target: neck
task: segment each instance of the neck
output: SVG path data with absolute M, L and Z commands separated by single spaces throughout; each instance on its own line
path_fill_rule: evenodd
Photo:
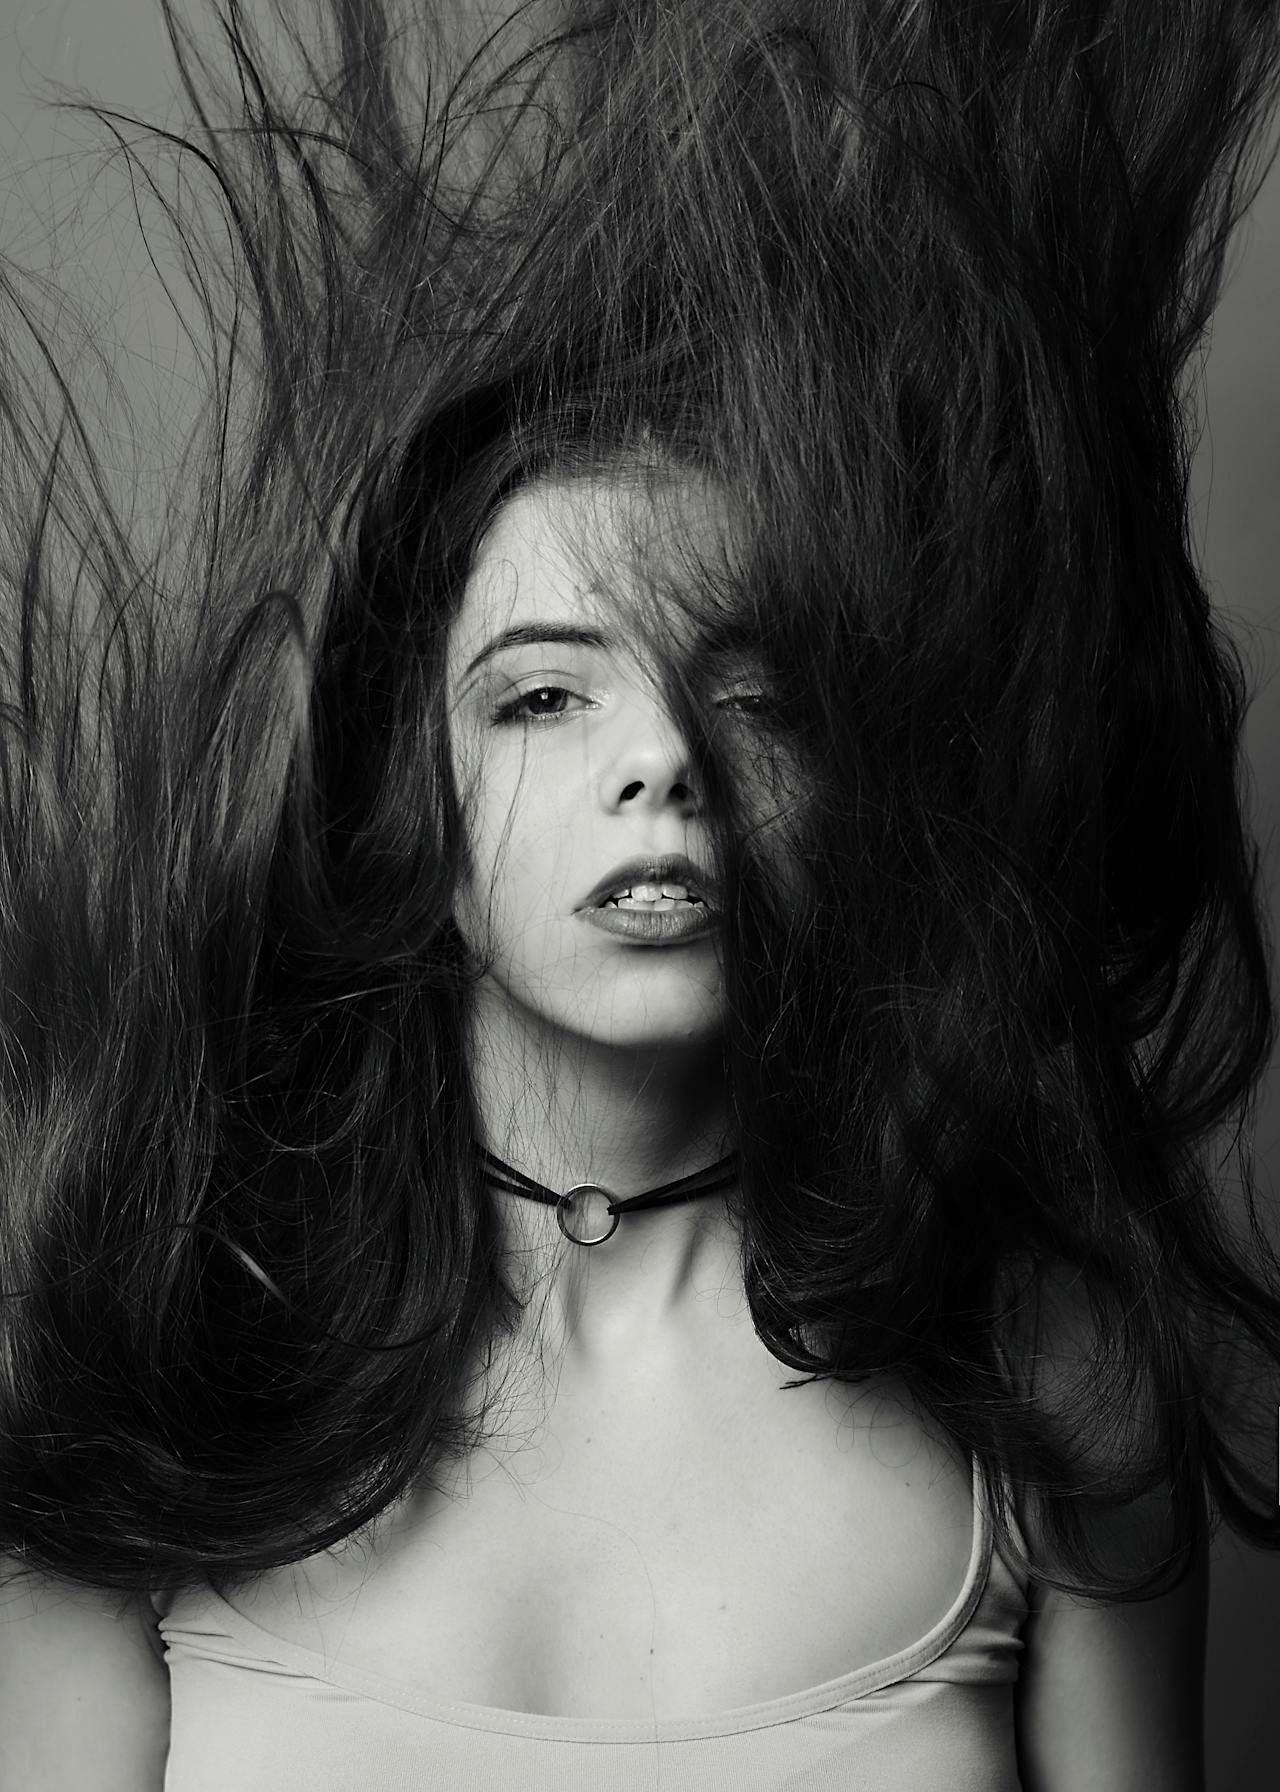
M 469 1059 L 479 1142 L 505 1162 L 557 1193 L 583 1182 L 596 1182 L 621 1199 L 708 1167 L 734 1149 L 719 1041 L 618 1046 L 546 1029 L 506 1000 L 490 1002 L 480 990 L 469 1021 Z M 706 1307 L 696 1297 L 725 1288 L 740 1291 L 737 1236 L 723 1192 L 624 1215 L 614 1236 L 596 1248 L 572 1245 L 561 1235 L 554 1209 L 528 1198 L 493 1192 L 512 1283 L 530 1300 L 529 1316 L 545 1339 L 565 1347 L 565 1362 L 601 1362 L 655 1335 L 674 1336 Z

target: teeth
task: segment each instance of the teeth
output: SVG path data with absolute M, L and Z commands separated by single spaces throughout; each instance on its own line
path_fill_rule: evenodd
M 606 901 L 613 901 L 629 898 L 645 902 L 656 902 L 664 898 L 687 901 L 699 899 L 691 898 L 686 887 L 678 884 L 677 883 L 638 883 L 628 888 L 621 889 Z
M 661 912 L 684 906 L 702 906 L 697 898 L 672 899 L 663 897 L 655 900 L 641 900 L 626 896 L 618 898 L 612 898 L 603 906 L 610 906 L 649 910 L 655 912 Z

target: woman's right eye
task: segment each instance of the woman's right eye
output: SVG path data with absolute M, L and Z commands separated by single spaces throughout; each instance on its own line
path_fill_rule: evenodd
M 497 706 L 492 713 L 491 719 L 496 725 L 513 724 L 518 721 L 525 721 L 537 724 L 553 723 L 563 719 L 567 712 L 560 710 L 550 713 L 546 711 L 531 710 L 521 714 L 522 706 L 543 698 L 558 699 L 577 695 L 565 688 L 552 685 L 542 685 L 517 694 Z

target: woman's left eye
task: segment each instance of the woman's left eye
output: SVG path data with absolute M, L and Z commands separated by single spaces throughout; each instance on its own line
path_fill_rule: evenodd
M 513 723 L 519 719 L 535 723 L 555 722 L 563 718 L 565 711 L 559 710 L 552 712 L 532 710 L 521 713 L 523 706 L 542 698 L 558 699 L 577 695 L 563 687 L 551 686 L 539 686 L 519 694 L 496 707 L 491 717 L 495 724 Z

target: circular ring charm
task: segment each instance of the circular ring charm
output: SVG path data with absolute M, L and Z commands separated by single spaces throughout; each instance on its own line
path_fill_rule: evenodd
M 620 1219 L 619 1213 L 605 1213 L 608 1229 L 594 1236 L 584 1235 L 589 1206 L 595 1197 L 607 1204 L 613 1199 L 609 1191 L 596 1184 L 584 1183 L 575 1186 L 560 1196 L 556 1209 L 557 1218 L 561 1231 L 570 1241 L 582 1246 L 592 1246 L 607 1241 L 617 1230 Z

